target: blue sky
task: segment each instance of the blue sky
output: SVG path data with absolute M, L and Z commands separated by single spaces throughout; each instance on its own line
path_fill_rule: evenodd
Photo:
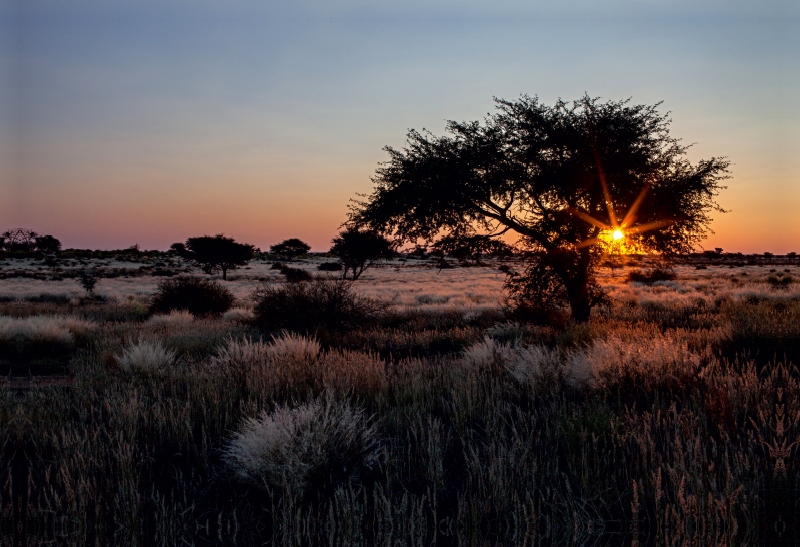
M 800 82 L 800 8 L 796 2 L 665 2 L 643 1 L 581 2 L 120 2 L 11 0 L 0 6 L 0 152 L 1 218 L 8 227 L 23 226 L 60 237 L 66 246 L 116 248 L 138 243 L 144 248 L 162 248 L 192 235 L 223 232 L 264 247 L 287 237 L 301 237 L 323 251 L 345 217 L 348 199 L 371 189 L 370 177 L 388 145 L 401 147 L 408 128 L 426 128 L 441 134 L 446 119 L 478 119 L 493 109 L 492 96 L 512 99 L 526 92 L 548 102 L 588 95 L 650 104 L 663 100 L 662 110 L 672 112 L 672 134 L 693 145 L 690 157 L 729 156 L 734 174 L 719 201 L 730 213 L 720 215 L 705 246 L 748 252 L 800 250 L 800 116 L 794 102 Z

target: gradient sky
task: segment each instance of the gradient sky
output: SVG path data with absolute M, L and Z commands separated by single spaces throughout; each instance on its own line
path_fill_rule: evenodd
M 673 135 L 693 144 L 689 157 L 729 156 L 733 176 L 718 202 L 731 212 L 717 216 L 704 247 L 746 252 L 800 252 L 800 113 L 796 104 L 800 87 L 800 3 L 795 0 L 737 1 L 672 0 L 550 1 L 300 1 L 212 2 L 206 1 L 6 0 L 0 4 L 0 228 L 25 227 L 60 238 L 66 247 L 119 248 L 133 245 L 163 249 L 192 235 L 223 233 L 264 248 L 288 237 L 302 237 L 316 250 L 325 250 L 346 216 L 348 199 L 372 189 L 370 177 L 385 156 L 383 145 L 402 147 L 409 127 L 442 133 L 447 119 L 479 119 L 493 109 L 492 96 L 515 100 L 520 94 L 538 95 L 545 103 L 588 95 L 648 104 L 663 101 L 662 111 L 671 111 Z

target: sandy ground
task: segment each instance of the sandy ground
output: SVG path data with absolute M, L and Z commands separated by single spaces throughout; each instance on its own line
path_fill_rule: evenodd
M 497 269 L 498 263 L 489 263 L 485 266 L 438 269 L 433 262 L 413 260 L 405 261 L 395 260 L 369 268 L 353 286 L 363 295 L 388 301 L 399 308 L 430 310 L 453 309 L 467 311 L 500 307 L 502 302 L 505 274 Z M 669 304 L 719 298 L 722 294 L 734 298 L 782 296 L 800 297 L 800 266 L 770 267 L 762 266 L 711 266 L 707 269 L 697 269 L 693 266 L 676 266 L 677 279 L 648 285 L 626 281 L 629 268 L 599 268 L 598 279 L 615 301 L 636 300 L 641 304 L 654 303 Z M 39 280 L 22 277 L 11 277 L 0 281 L 0 297 L 27 298 L 47 294 L 77 298 L 85 293 L 75 279 Z M 276 270 L 271 269 L 271 263 L 258 260 L 229 274 L 226 284 L 240 301 L 238 307 L 249 307 L 251 292 L 261 283 L 280 283 L 285 278 Z M 145 276 L 100 279 L 95 293 L 111 299 L 145 298 L 154 292 L 163 277 Z M 132 272 L 142 267 L 142 263 L 129 263 L 110 260 L 96 260 L 70 266 L 74 268 L 100 267 L 128 269 Z M 6 260 L 0 267 L 11 270 L 43 271 L 40 262 L 22 260 Z M 317 275 L 332 275 L 317 269 L 320 263 L 330 259 L 316 257 L 290 263 L 292 267 L 301 268 Z M 777 275 L 790 276 L 794 281 L 785 288 L 777 290 L 767 282 L 768 277 Z M 220 275 L 212 275 L 212 279 L 221 279 Z M 193 275 L 204 275 L 197 269 Z M 511 263 L 515 267 L 520 268 L 520 263 Z

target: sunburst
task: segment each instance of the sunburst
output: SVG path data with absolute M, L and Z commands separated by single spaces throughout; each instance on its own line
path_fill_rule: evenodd
M 620 254 L 640 254 L 646 251 L 641 245 L 629 236 L 668 226 L 676 221 L 666 219 L 635 225 L 637 212 L 650 189 L 651 184 L 647 183 L 620 222 L 614 209 L 613 202 L 599 158 L 597 158 L 599 180 L 602 188 L 606 207 L 608 212 L 610 223 L 605 223 L 578 209 L 570 207 L 569 212 L 601 230 L 597 236 L 575 243 L 575 248 L 582 248 L 594 245 L 601 245 L 605 252 Z

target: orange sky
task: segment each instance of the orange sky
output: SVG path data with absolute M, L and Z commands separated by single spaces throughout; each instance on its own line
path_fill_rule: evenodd
M 23 227 L 57 236 L 66 247 L 122 248 L 135 244 L 160 250 L 194 235 L 223 233 L 264 248 L 288 237 L 299 237 L 324 252 L 346 216 L 348 200 L 373 188 L 369 178 L 385 156 L 383 145 L 401 147 L 409 127 L 444 133 L 444 119 L 477 120 L 493 109 L 492 96 L 514 99 L 523 93 L 537 95 L 546 103 L 588 95 L 652 104 L 663 100 L 662 111 L 671 111 L 673 135 L 695 145 L 690 152 L 692 160 L 725 155 L 733 162 L 732 177 L 718 202 L 731 213 L 717 215 L 705 247 L 744 252 L 800 253 L 800 113 L 795 104 L 800 81 L 800 7 L 775 0 L 757 4 L 736 0 L 676 1 L 664 4 L 619 0 L 596 5 L 579 0 L 539 5 L 512 1 L 409 1 L 391 8 L 364 0 L 298 3 L 243 2 L 225 7 L 201 0 L 190 5 L 146 0 L 130 4 L 77 0 L 67 3 L 17 3 L 0 8 L 0 229 Z

